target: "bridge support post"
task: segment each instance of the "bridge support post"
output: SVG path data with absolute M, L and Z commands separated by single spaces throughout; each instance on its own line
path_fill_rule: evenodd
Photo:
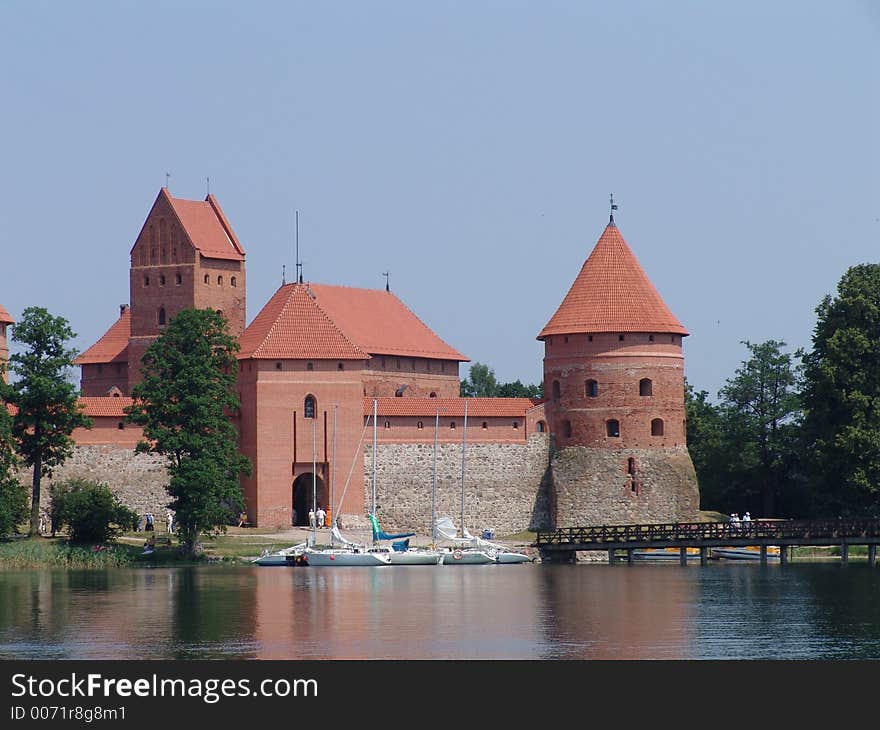
M 615 562 L 615 551 L 614 549 L 610 549 L 606 552 L 608 552 L 608 561 L 609 565 L 613 565 Z
M 687 547 L 680 547 L 680 565 L 685 566 L 687 565 Z
M 876 560 L 876 548 L 877 548 L 876 544 L 872 544 L 868 546 L 868 562 L 871 567 L 874 567 Z
M 760 546 L 760 562 L 763 566 L 767 564 L 767 547 L 765 543 Z
M 627 548 L 626 553 L 627 551 L 627 562 L 631 565 L 634 561 L 634 549 L 632 548 Z
M 789 546 L 783 544 L 780 547 L 780 564 L 784 565 L 788 563 L 788 554 Z
M 708 564 L 708 548 L 704 546 L 700 548 L 700 564 L 704 566 Z
M 849 545 L 845 543 L 841 545 L 841 562 L 844 564 L 848 564 L 848 555 L 849 549 L 848 551 Z

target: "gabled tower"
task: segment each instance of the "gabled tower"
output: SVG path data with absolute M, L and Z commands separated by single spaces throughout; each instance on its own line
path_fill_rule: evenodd
M 536 338 L 545 342 L 544 379 L 547 414 L 554 446 L 551 462 L 555 503 L 555 526 L 646 523 L 688 520 L 696 516 L 700 504 L 695 472 L 686 445 L 682 339 L 689 334 L 664 303 L 620 233 L 612 218 L 555 314 Z
M 245 284 L 244 251 L 215 198 L 210 193 L 204 201 L 186 200 L 172 197 L 167 188 L 162 188 L 131 250 L 130 283 L 130 336 L 128 346 L 128 392 L 140 379 L 140 365 L 143 354 L 171 318 L 185 308 L 211 308 L 221 311 L 229 322 L 231 335 L 238 338 L 245 329 Z

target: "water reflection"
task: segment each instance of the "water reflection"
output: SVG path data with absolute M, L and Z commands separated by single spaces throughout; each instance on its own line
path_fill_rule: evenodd
M 880 570 L 863 565 L 799 564 L 783 566 L 727 565 L 700 566 L 525 565 L 521 566 L 290 569 L 213 567 L 95 571 L 13 571 L 0 573 L 0 658 L 156 659 L 160 658 L 321 659 L 631 659 L 880 658 Z

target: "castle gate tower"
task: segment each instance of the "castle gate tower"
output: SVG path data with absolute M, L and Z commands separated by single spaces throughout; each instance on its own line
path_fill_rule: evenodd
M 695 518 L 700 504 L 695 472 L 686 444 L 682 339 L 689 334 L 666 306 L 617 228 L 613 216 L 556 312 L 537 337 L 545 343 L 544 373 L 545 405 L 553 443 L 551 465 L 555 527 L 687 521 Z
M 8 374 L 7 370 L 9 357 L 7 334 L 7 326 L 15 322 L 4 307 L 0 304 L 0 377 L 2 377 L 4 382 L 8 383 Z

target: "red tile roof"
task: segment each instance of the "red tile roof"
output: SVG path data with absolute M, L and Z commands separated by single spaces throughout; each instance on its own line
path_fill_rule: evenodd
M 123 397 L 79 397 L 79 403 L 84 406 L 84 411 L 86 415 L 94 417 L 114 417 L 123 418 L 125 415 L 122 409 L 133 404 L 133 399 L 129 397 Z
M 130 308 L 126 306 L 118 319 L 98 341 L 74 360 L 74 365 L 95 364 L 102 364 L 128 361 L 128 346 L 130 334 L 131 318 Z
M 0 324 L 12 324 L 16 320 L 13 320 L 6 309 L 0 303 Z
M 613 221 L 607 226 L 558 309 L 537 337 L 539 340 L 554 334 L 618 332 L 647 332 L 689 334 L 668 308 L 650 281 Z
M 396 295 L 388 291 L 316 284 L 309 284 L 310 288 L 315 295 L 317 304 L 358 347 L 372 355 L 379 354 L 438 359 L 462 362 L 467 362 L 468 358 L 444 342 L 403 303 Z
M 253 358 L 278 359 L 284 358 L 305 359 L 343 359 L 366 360 L 370 357 L 348 338 L 318 305 L 305 284 L 289 284 L 281 286 L 239 338 L 240 350 L 238 359 Z
M 468 404 L 468 417 L 523 417 L 526 411 L 541 401 L 524 398 L 403 398 L 385 397 L 375 399 L 377 403 L 377 415 L 382 416 L 415 416 L 434 417 L 439 409 L 441 417 L 463 417 L 465 400 Z M 364 398 L 364 415 L 373 415 L 373 398 Z
M 244 260 L 244 251 L 215 198 L 210 193 L 205 201 L 198 201 L 173 198 L 165 187 L 159 194 L 164 195 L 174 211 L 193 246 L 205 257 L 219 259 Z

